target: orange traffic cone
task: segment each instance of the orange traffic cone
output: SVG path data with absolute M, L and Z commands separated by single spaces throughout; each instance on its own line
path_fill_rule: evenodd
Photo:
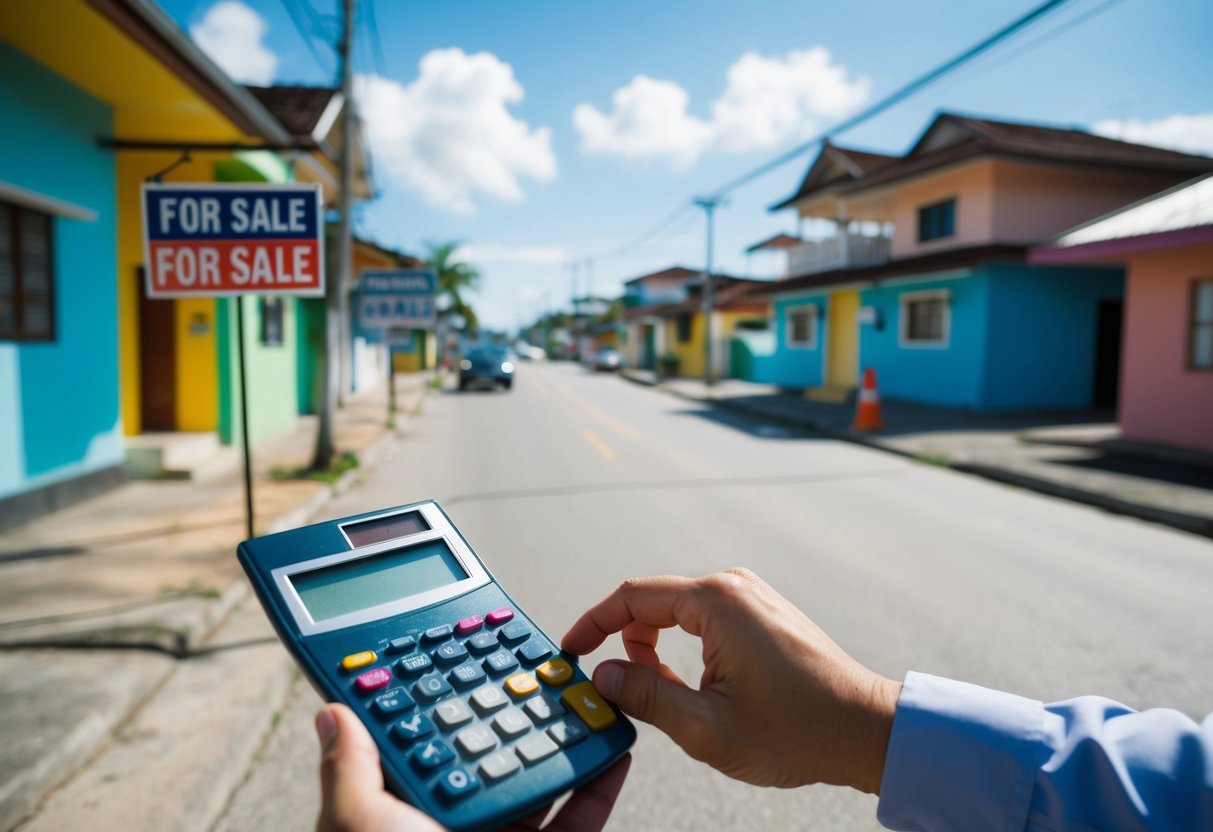
M 871 368 L 867 368 L 864 372 L 863 384 L 858 396 L 856 415 L 851 427 L 855 430 L 866 431 L 876 431 L 881 430 L 885 427 L 881 412 L 879 394 L 877 388 L 875 371 Z

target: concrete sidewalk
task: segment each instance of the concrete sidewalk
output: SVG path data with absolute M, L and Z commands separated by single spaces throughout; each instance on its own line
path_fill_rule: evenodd
M 181 659 L 199 652 L 224 620 L 251 595 L 233 552 L 245 533 L 242 470 L 213 481 L 137 481 L 7 532 L 0 544 L 0 756 L 0 831 L 9 829 L 38 806 L 47 792 L 75 771 L 173 676 Z M 335 435 L 338 451 L 355 453 L 360 464 L 333 483 L 283 476 L 308 464 L 315 439 L 316 418 L 302 417 L 294 431 L 253 447 L 256 530 L 261 534 L 304 524 L 333 496 L 356 481 L 422 406 L 432 375 L 420 374 L 397 377 L 397 430 L 387 428 L 387 393 L 382 389 L 352 397 L 335 416 Z M 266 624 L 260 634 L 273 638 Z
M 1122 440 L 1112 412 L 980 413 L 894 401 L 881 402 L 886 429 L 875 434 L 851 430 L 855 405 L 810 401 L 801 394 L 736 379 L 724 379 L 707 388 L 701 380 L 681 378 L 660 379 L 650 371 L 626 370 L 621 375 L 636 383 L 654 386 L 680 397 L 762 417 L 784 424 L 864 444 L 930 463 L 1163 524 L 1213 538 L 1213 454 Z

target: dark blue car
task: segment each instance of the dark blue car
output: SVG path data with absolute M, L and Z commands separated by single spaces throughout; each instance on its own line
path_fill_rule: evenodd
M 502 386 L 507 390 L 511 388 L 515 366 L 506 350 L 500 347 L 478 347 L 469 351 L 460 362 L 459 389 L 464 390 L 473 385 Z

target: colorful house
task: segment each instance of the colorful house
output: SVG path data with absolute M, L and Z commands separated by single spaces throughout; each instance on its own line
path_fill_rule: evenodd
M 789 248 L 786 277 L 763 290 L 774 306 L 776 352 L 760 380 L 792 388 L 807 388 L 823 398 L 844 398 L 857 384 L 860 367 L 875 367 L 885 396 L 945 406 L 990 410 L 1078 408 L 1115 404 L 1119 359 L 1118 331 L 1123 301 L 1123 273 L 1116 267 L 1097 269 L 1031 265 L 1025 260 L 1028 248 L 1073 225 L 1212 168 L 1213 159 L 1117 141 L 1079 131 L 940 114 L 904 156 L 894 157 L 825 145 L 793 195 L 771 209 L 795 208 L 802 221 L 829 228 L 814 241 Z
M 625 361 L 632 368 L 655 370 L 659 359 L 666 351 L 663 319 L 654 312 L 662 306 L 684 300 L 687 296 L 687 283 L 700 278 L 703 273 L 681 266 L 675 266 L 633 278 L 624 282 L 623 307 L 621 321 L 624 327 Z
M 1206 175 L 1066 231 L 1031 253 L 1031 262 L 1050 265 L 1123 265 L 1127 279 L 1118 417 L 1125 439 L 1170 444 L 1213 452 L 1213 175 Z

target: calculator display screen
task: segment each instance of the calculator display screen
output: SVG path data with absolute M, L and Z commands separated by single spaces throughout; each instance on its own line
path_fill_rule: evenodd
M 348 614 L 455 583 L 469 577 L 444 540 L 438 539 L 419 545 L 387 551 L 378 554 L 291 575 L 290 580 L 312 620 L 317 622 Z
M 401 514 L 396 514 L 342 526 L 352 546 L 361 547 L 429 530 L 429 525 L 419 511 L 412 511 Z

